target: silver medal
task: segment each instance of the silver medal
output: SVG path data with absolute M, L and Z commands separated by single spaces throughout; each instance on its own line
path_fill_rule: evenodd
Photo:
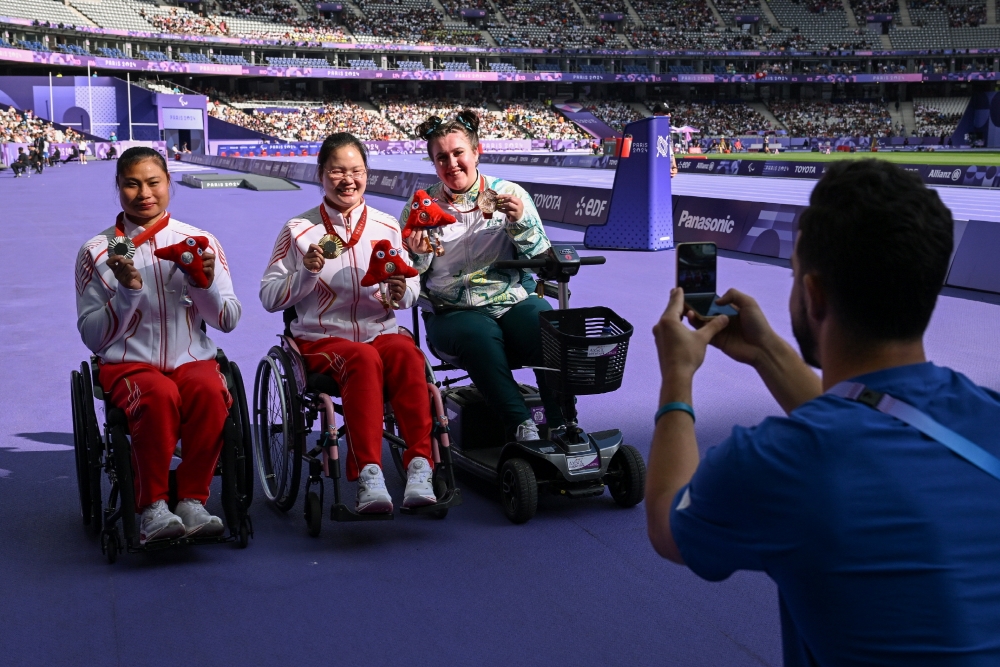
M 134 257 L 136 250 L 134 243 L 128 237 L 108 235 L 108 255 L 111 256 L 115 255 L 130 259 Z

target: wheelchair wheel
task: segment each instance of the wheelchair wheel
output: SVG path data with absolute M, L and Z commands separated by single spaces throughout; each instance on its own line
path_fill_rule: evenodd
M 643 500 L 644 494 L 646 467 L 641 455 L 636 448 L 630 445 L 622 445 L 611 459 L 606 477 L 608 488 L 613 499 L 619 506 L 628 508 L 633 507 Z
M 511 458 L 506 461 L 501 468 L 500 476 L 502 505 L 505 516 L 512 522 L 516 524 L 525 523 L 533 517 L 537 510 L 537 482 L 533 469 L 527 461 L 519 458 Z
M 71 375 L 71 398 L 73 417 L 74 441 L 78 486 L 84 525 L 95 535 L 100 532 L 102 525 L 101 459 L 103 446 L 96 416 L 89 364 L 83 361 L 80 372 L 74 371 Z
M 230 362 L 229 366 L 233 381 L 233 396 L 234 404 L 231 413 L 234 423 L 239 427 L 241 443 L 241 450 L 237 458 L 237 489 L 244 499 L 244 509 L 248 509 L 252 505 L 254 490 L 253 477 L 254 473 L 252 425 L 241 371 L 235 362 Z M 242 456 L 242 466 L 238 465 Z M 233 414 L 232 411 L 238 411 L 238 414 Z
M 122 526 L 126 544 L 130 546 L 137 545 L 139 537 L 138 533 L 135 506 L 135 492 L 131 456 L 131 446 L 125 434 L 127 422 L 124 412 L 116 408 L 112 408 L 108 418 L 111 434 L 111 454 L 113 458 L 113 468 L 118 487 Z M 117 526 L 108 527 L 104 530 L 117 534 Z
M 266 497 L 280 510 L 286 512 L 295 504 L 301 473 L 301 459 L 304 447 L 304 429 L 301 423 L 303 418 L 298 399 L 298 393 L 290 361 L 284 351 L 275 345 L 258 365 L 254 389 L 254 445 L 257 471 Z
M 89 473 L 89 451 L 86 435 L 86 427 L 83 416 L 82 379 L 78 371 L 71 371 L 71 402 L 74 442 L 75 464 L 83 525 L 90 526 L 92 521 L 91 502 L 92 491 Z

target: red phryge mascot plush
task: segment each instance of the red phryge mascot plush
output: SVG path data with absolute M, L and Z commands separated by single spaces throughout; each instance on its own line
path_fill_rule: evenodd
M 441 241 L 440 227 L 455 222 L 456 218 L 442 210 L 435 199 L 431 198 L 425 190 L 417 190 L 414 195 L 405 227 L 403 231 L 403 237 L 408 238 L 414 230 L 422 229 L 427 231 L 429 241 L 436 256 L 440 256 L 445 253 Z
M 173 245 L 155 250 L 154 254 L 158 258 L 174 262 L 176 268 L 180 268 L 190 279 L 196 287 L 203 289 L 209 287 L 209 280 L 204 272 L 203 263 L 203 255 L 209 244 L 208 238 L 203 236 L 193 236 Z
M 400 276 L 404 278 L 416 277 L 419 273 L 413 268 L 404 262 L 401 251 L 392 247 L 390 241 L 384 239 L 379 241 L 374 245 L 367 272 L 360 282 L 362 286 L 372 286 L 379 283 L 383 302 L 394 308 L 398 308 L 399 304 L 389 299 L 388 294 L 388 287 L 385 281 L 391 276 Z

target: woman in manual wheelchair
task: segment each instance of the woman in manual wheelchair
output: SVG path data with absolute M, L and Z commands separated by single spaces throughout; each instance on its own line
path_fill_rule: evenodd
M 339 503 L 339 457 L 331 396 L 341 396 L 345 435 L 348 441 L 347 478 L 358 482 L 355 510 L 359 515 L 392 516 L 393 505 L 382 470 L 383 408 L 387 400 L 405 446 L 402 458 L 406 481 L 402 504 L 404 512 L 440 504 L 435 490 L 431 403 L 425 359 L 411 337 L 398 329 L 394 309 L 413 307 L 419 294 L 419 281 L 407 263 L 396 218 L 366 205 L 364 197 L 368 174 L 367 151 L 358 139 L 347 133 L 336 133 L 325 139 L 318 156 L 318 174 L 325 194 L 320 205 L 284 223 L 261 283 L 260 300 L 268 312 L 285 311 L 289 332 L 258 366 L 254 402 L 259 468 L 266 494 L 281 509 L 286 511 L 295 503 L 303 435 L 318 412 L 324 420 L 322 467 L 333 480 L 337 497 L 333 513 L 335 520 L 353 520 L 357 516 Z M 319 534 L 320 496 L 308 492 L 310 486 L 318 481 L 321 494 L 320 460 L 312 453 L 306 457 L 310 463 L 306 512 L 312 534 Z
M 221 368 L 217 358 L 225 359 L 204 330 L 205 323 L 225 333 L 236 328 L 241 312 L 221 245 L 211 234 L 172 218 L 168 211 L 171 180 L 163 157 L 153 149 L 137 147 L 125 151 L 116 165 L 116 184 L 122 209 L 113 225 L 82 245 L 76 264 L 78 328 L 84 343 L 95 354 L 93 369 L 73 376 L 73 404 L 78 443 L 86 443 L 80 474 L 81 496 L 100 504 L 99 456 L 92 455 L 99 432 L 94 415 L 92 389 L 106 400 L 108 428 L 112 435 L 107 469 L 122 500 L 121 511 L 141 513 L 137 544 L 163 540 L 222 538 L 224 523 L 204 507 L 223 443 L 233 399 L 224 373 L 240 377 L 234 364 Z M 106 550 L 111 561 L 121 546 L 114 520 L 105 516 Z M 130 549 L 136 528 L 131 516 L 122 516 Z M 171 475 L 171 463 L 179 439 L 182 445 L 182 461 Z M 117 427 L 131 436 L 131 444 L 115 435 Z M 239 530 L 244 531 L 245 512 L 239 512 Z M 100 523 L 85 507 L 85 519 Z M 127 423 L 116 423 L 119 409 Z M 178 501 L 172 512 L 168 502 L 172 497 Z M 134 485 L 119 483 L 134 477 Z

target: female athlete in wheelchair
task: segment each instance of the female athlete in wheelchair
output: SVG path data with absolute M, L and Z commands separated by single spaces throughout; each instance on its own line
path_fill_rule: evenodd
M 317 158 L 324 197 L 319 206 L 289 220 L 281 230 L 261 284 L 260 301 L 268 312 L 286 312 L 287 333 L 258 366 L 254 400 L 258 467 L 267 497 L 285 512 L 295 503 L 305 432 L 318 414 L 324 419 L 320 447 L 305 456 L 311 465 L 307 488 L 306 518 L 312 534 L 318 534 L 322 497 L 308 490 L 316 482 L 322 495 L 321 469 L 333 479 L 336 499 L 331 516 L 336 520 L 391 517 L 393 507 L 382 470 L 384 405 L 387 401 L 405 447 L 402 458 L 406 481 L 402 504 L 404 512 L 431 507 L 442 516 L 449 503 L 442 506 L 434 484 L 453 501 L 455 495 L 435 480 L 435 464 L 440 462 L 440 453 L 432 443 L 432 401 L 437 389 L 428 383 L 425 358 L 410 336 L 398 330 L 394 309 L 413 306 L 420 288 L 417 279 L 391 275 L 371 284 L 364 278 L 376 264 L 412 272 L 403 255 L 401 234 L 394 217 L 368 206 L 363 199 L 369 171 L 365 146 L 349 133 L 337 133 L 324 140 Z M 348 442 L 347 478 L 359 482 L 354 513 L 340 503 L 338 438 L 330 396 L 342 398 L 343 432 Z
M 203 507 L 224 443 L 224 429 L 237 435 L 229 440 L 230 463 L 244 460 L 239 433 L 247 421 L 238 413 L 233 424 L 231 387 L 242 393 L 235 364 L 220 368 L 221 352 L 204 332 L 204 323 L 227 333 L 235 328 L 241 313 L 221 246 L 211 234 L 172 218 L 168 212 L 170 179 L 164 158 L 151 148 L 129 148 L 116 164 L 116 181 L 122 209 L 113 226 L 83 244 L 76 265 L 78 327 L 84 343 L 95 353 L 93 365 L 84 364 L 84 373 L 73 373 L 73 403 L 79 479 L 85 519 L 100 527 L 100 467 L 104 467 L 113 481 L 112 506 L 105 514 L 102 545 L 111 561 L 122 546 L 115 521 L 121 517 L 130 550 L 154 542 L 223 541 L 224 524 Z M 223 501 L 232 532 L 247 533 L 249 526 L 245 511 L 249 501 L 245 475 L 235 489 L 224 481 Z M 93 407 L 94 394 L 105 399 L 109 443 L 101 443 Z M 169 468 L 180 439 L 182 460 L 174 472 Z M 240 509 L 232 511 L 233 494 L 239 495 Z M 115 495 L 121 495 L 120 511 L 114 512 Z M 134 512 L 142 513 L 137 537 Z
M 504 512 L 511 521 L 522 524 L 535 514 L 539 487 L 568 498 L 601 495 L 607 486 L 618 505 L 631 508 L 643 498 L 644 462 L 636 449 L 625 444 L 618 429 L 586 433 L 576 422 L 575 395 L 605 393 L 620 387 L 631 326 L 608 308 L 568 310 L 568 282 L 582 264 L 603 263 L 604 258 L 580 258 L 572 247 L 552 248 L 531 197 L 518 184 L 478 173 L 478 115 L 466 109 L 449 121 L 433 116 L 417 128 L 417 134 L 428 141 L 428 152 L 440 181 L 408 201 L 399 222 L 416 268 L 421 272 L 431 311 L 424 313 L 429 349 L 445 363 L 433 370 L 464 369 L 475 386 L 446 388 L 443 394 L 454 432 L 454 463 L 473 474 L 498 483 Z M 537 287 L 528 270 L 559 284 L 560 311 L 554 311 L 547 301 L 534 293 Z M 511 372 L 518 367 L 534 367 L 539 389 L 518 383 Z M 494 428 L 497 412 L 502 423 Z M 420 331 L 414 315 L 414 332 Z

